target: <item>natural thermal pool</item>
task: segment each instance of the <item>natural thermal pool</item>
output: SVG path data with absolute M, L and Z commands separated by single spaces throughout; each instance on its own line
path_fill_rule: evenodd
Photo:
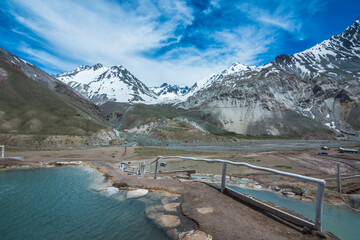
M 17 169 L 0 171 L 0 239 L 122 239 L 169 239 L 167 235 L 154 224 L 145 214 L 145 202 L 148 200 L 153 202 L 160 201 L 153 193 L 149 193 L 146 197 L 138 199 L 126 199 L 126 191 L 117 192 L 116 189 L 110 188 L 110 183 L 98 172 L 88 167 L 62 167 L 57 168 Z

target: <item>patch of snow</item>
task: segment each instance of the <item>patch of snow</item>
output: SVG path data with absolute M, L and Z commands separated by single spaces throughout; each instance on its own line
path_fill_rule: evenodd
M 336 127 L 335 122 L 333 121 L 330 122 L 332 123 L 325 123 L 326 126 L 338 132 L 340 132 Z
M 303 112 L 308 112 L 310 115 L 312 119 L 315 119 L 315 115 L 313 114 L 311 110 L 313 107 L 314 106 L 307 108 L 303 109 Z M 306 114 L 305 116 L 307 116 Z

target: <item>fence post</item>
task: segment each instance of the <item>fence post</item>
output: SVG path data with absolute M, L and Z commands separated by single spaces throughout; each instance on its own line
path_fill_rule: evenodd
M 340 163 L 337 163 L 337 190 L 340 194 L 341 192 L 341 176 L 340 167 Z
M 224 163 L 223 162 L 222 173 L 221 188 L 221 192 L 223 193 L 226 186 L 226 165 L 228 164 Z
M 141 165 L 140 172 L 141 176 L 139 177 L 144 178 L 145 168 L 145 162 L 142 162 Z
M 325 181 L 324 184 L 318 183 L 318 187 L 316 204 L 316 208 L 315 225 L 315 229 L 322 231 L 321 223 L 322 223 L 323 204 L 324 193 L 325 187 Z
M 158 167 L 159 158 L 157 158 L 156 161 L 155 168 L 154 179 L 157 179 Z
M 6 145 L 2 145 L 1 147 L 0 145 L 1 149 L 1 158 L 4 158 L 5 146 Z

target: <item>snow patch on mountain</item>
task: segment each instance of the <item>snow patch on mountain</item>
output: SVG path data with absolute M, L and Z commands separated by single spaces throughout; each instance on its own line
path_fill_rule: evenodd
M 73 71 L 62 73 L 56 76 L 57 79 L 65 83 L 82 95 L 98 105 L 105 103 L 106 101 L 125 102 L 149 102 L 157 98 L 157 95 L 121 65 L 118 66 L 106 67 L 99 63 L 93 66 L 85 66 L 87 65 L 80 66 Z

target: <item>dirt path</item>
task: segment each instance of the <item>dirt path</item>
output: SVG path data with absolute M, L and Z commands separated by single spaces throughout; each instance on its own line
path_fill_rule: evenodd
M 181 206 L 182 213 L 187 217 L 195 221 L 198 225 L 199 229 L 213 236 L 213 239 L 310 239 L 319 239 L 319 237 L 309 234 L 303 234 L 301 229 L 290 224 L 282 221 L 266 213 L 261 212 L 239 202 L 221 193 L 216 189 L 200 182 L 179 182 L 172 179 L 165 179 L 155 180 L 148 178 L 141 178 L 126 175 L 112 164 L 101 162 L 93 162 L 92 165 L 98 168 L 105 172 L 113 178 L 114 186 L 118 187 L 139 188 L 144 188 L 156 190 L 164 190 L 181 195 L 183 199 Z M 212 209 L 213 212 L 205 214 L 200 213 L 198 209 Z M 328 235 L 328 239 L 336 239 L 332 237 Z

